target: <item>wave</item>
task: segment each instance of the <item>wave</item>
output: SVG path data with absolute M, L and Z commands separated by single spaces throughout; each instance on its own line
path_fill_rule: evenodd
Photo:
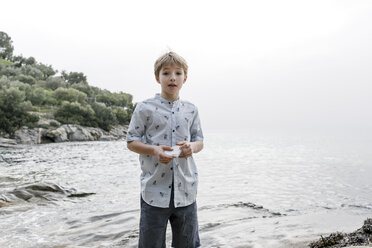
M 259 212 L 264 212 L 269 214 L 272 216 L 286 216 L 286 214 L 283 214 L 279 212 L 275 212 L 265 208 L 263 206 L 259 205 L 250 202 L 246 202 L 238 201 L 240 202 L 224 204 L 213 205 L 209 205 L 201 207 L 198 209 L 201 210 L 213 209 L 222 208 L 229 208 L 233 207 L 240 208 L 247 208 L 258 211 Z
M 372 209 L 372 204 L 362 204 L 364 205 L 354 204 L 349 205 L 345 204 L 342 204 L 341 207 L 348 207 L 353 208 L 357 208 L 361 209 L 359 208 L 366 209 Z

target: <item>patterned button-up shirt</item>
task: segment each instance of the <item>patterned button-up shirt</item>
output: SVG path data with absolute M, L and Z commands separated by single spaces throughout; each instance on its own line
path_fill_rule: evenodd
M 138 140 L 146 144 L 160 146 L 158 145 L 175 146 L 177 142 L 185 141 L 190 141 L 203 140 L 203 136 L 198 113 L 196 106 L 189 102 L 185 101 L 179 99 L 173 102 L 167 100 L 156 94 L 154 98 L 149 99 L 137 104 L 132 116 L 127 135 L 127 142 Z M 164 208 L 168 208 L 170 203 L 172 184 L 172 180 L 174 184 L 174 206 L 177 207 L 187 206 L 193 203 L 196 199 L 198 179 L 198 175 L 196 165 L 192 156 L 187 158 L 175 158 L 168 164 L 164 164 L 160 163 L 156 156 L 144 155 L 140 154 L 139 159 L 142 172 L 140 177 L 141 183 L 141 194 L 144 201 L 153 206 Z

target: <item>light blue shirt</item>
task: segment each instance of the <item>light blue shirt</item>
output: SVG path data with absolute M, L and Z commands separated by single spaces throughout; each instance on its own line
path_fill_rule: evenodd
M 203 136 L 197 108 L 192 103 L 178 99 L 177 101 L 171 102 L 161 97 L 157 93 L 154 98 L 149 99 L 137 104 L 132 116 L 127 135 L 127 142 L 138 140 L 149 145 L 158 145 L 175 146 L 177 142 L 186 141 L 190 141 L 203 140 Z M 170 203 L 172 183 L 172 178 L 174 181 L 174 207 L 180 207 L 191 205 L 196 199 L 198 179 L 198 175 L 196 165 L 192 156 L 187 158 L 175 158 L 167 165 L 159 162 L 156 156 L 144 155 L 140 155 L 139 158 L 142 172 L 140 177 L 141 183 L 141 194 L 144 201 L 150 205 L 163 208 L 168 208 Z

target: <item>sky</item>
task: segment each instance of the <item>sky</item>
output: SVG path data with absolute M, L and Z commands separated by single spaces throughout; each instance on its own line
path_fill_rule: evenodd
M 14 0 L 1 2 L 0 29 L 12 37 L 15 55 L 32 56 L 42 63 L 51 65 L 58 70 L 83 72 L 91 85 L 117 92 L 121 91 L 132 94 L 136 103 L 160 93 L 160 86 L 156 83 L 153 72 L 153 65 L 156 59 L 164 53 L 172 50 L 184 57 L 189 65 L 188 79 L 181 91 L 181 98 L 191 101 L 198 106 L 203 127 L 207 130 L 265 128 L 269 129 L 372 130 L 372 0 L 345 1 L 339 0 L 287 1 L 264 0 L 260 1 L 200 1 L 121 1 L 107 0 L 103 1 L 67 0 L 62 1 L 24 0 Z

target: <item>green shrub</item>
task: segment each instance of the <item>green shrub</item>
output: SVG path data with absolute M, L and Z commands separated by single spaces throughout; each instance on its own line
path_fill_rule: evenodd
M 42 80 L 43 78 L 43 73 L 39 69 L 34 67 L 34 66 L 25 64 L 27 65 L 23 65 L 20 69 L 21 73 L 25 75 L 30 76 L 34 78 L 36 79 L 34 80 Z
M 29 101 L 25 101 L 25 94 L 17 88 L 2 88 L 0 91 L 0 130 L 12 135 L 15 131 L 25 125 L 30 127 L 34 126 L 34 123 L 38 121 L 39 117 L 27 113 L 28 110 L 32 110 L 32 105 Z
M 62 77 L 48 77 L 45 82 L 42 83 L 41 81 L 40 85 L 43 86 L 44 86 L 50 89 L 55 90 L 59 88 L 66 88 L 67 86 L 67 84 Z
M 36 82 L 35 78 L 34 78 L 31 76 L 29 76 L 21 74 L 22 75 L 18 75 L 14 78 L 19 81 L 27 84 L 32 85 L 36 84 Z
M 83 82 L 80 83 L 72 84 L 70 87 L 74 89 L 78 90 L 84 93 L 89 97 L 93 97 L 94 93 L 93 89 L 92 88 L 92 87 L 85 83 L 81 83 Z
M 55 127 L 59 127 L 59 124 L 55 121 L 51 121 L 50 124 L 50 126 Z
M 109 131 L 112 125 L 114 125 L 118 124 L 118 122 L 115 114 L 112 108 L 104 106 L 104 105 L 96 103 L 92 103 L 91 105 L 95 113 L 96 121 L 99 127 L 107 131 Z
M 31 87 L 30 91 L 26 92 L 26 96 L 27 100 L 32 101 L 30 102 L 34 105 L 41 106 L 46 104 L 47 102 L 50 103 L 51 101 L 52 93 L 51 92 L 36 85 L 32 86 L 34 87 Z
M 64 124 L 77 124 L 85 126 L 90 126 L 97 127 L 97 123 L 95 121 L 95 113 L 91 106 L 87 105 L 84 106 L 77 102 L 72 102 L 63 101 L 62 104 L 57 110 L 54 115 L 57 121 L 58 121 Z
M 54 96 L 56 99 L 56 100 L 60 102 L 65 101 L 74 102 L 85 103 L 87 95 L 84 93 L 75 89 L 69 88 L 58 88 L 58 89 L 54 91 Z
M 128 111 L 121 107 L 113 106 L 115 107 L 112 107 L 117 119 L 118 123 L 122 125 L 129 124 L 131 116 L 130 117 L 129 111 Z

